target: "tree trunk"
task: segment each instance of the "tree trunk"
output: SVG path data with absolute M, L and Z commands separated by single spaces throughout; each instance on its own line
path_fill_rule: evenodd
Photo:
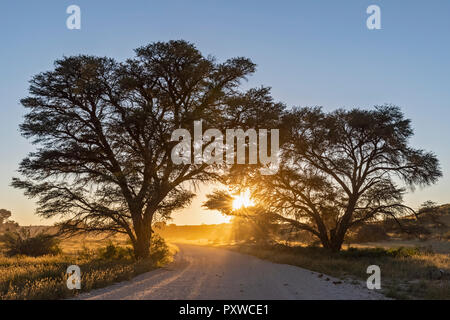
M 336 229 L 330 230 L 330 239 L 329 241 L 330 245 L 330 249 L 334 252 L 339 252 L 341 249 L 345 238 L 345 234 L 347 233 L 353 214 L 356 203 L 357 197 L 352 197 L 349 199 L 349 203 L 347 207 L 346 212 L 343 217 L 341 222 L 337 225 Z
M 329 249 L 334 252 L 338 252 L 341 250 L 343 242 L 344 242 L 345 235 L 348 228 L 349 227 L 343 227 L 341 226 L 336 232 L 336 229 L 331 230 L 330 235 L 330 244 Z
M 342 248 L 343 240 L 336 239 L 330 243 L 330 250 L 334 252 L 339 252 L 341 249 Z
M 134 255 L 136 259 L 145 259 L 149 258 L 150 254 L 150 250 L 152 230 L 151 226 L 152 222 L 153 214 L 149 214 L 148 212 L 142 213 L 142 209 L 138 205 L 130 206 L 130 210 L 133 220 L 133 227 L 135 235 L 135 240 L 133 243 Z
M 141 226 L 135 230 L 136 234 L 136 243 L 134 246 L 134 254 L 136 259 L 145 259 L 149 257 L 150 255 L 151 233 L 151 228 L 141 224 Z
M 322 244 L 323 248 L 328 249 L 330 249 L 330 242 L 327 235 L 320 234 L 319 239 Z
M 145 259 L 149 257 L 150 255 L 150 243 L 151 241 L 150 236 L 141 236 L 137 236 L 136 244 L 134 247 L 134 254 L 136 259 Z

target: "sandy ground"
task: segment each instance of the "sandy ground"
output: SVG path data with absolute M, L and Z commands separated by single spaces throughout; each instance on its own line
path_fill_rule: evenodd
M 294 266 L 273 263 L 250 256 L 222 249 L 184 244 L 176 244 L 180 249 L 173 262 L 165 268 L 149 272 L 138 276 L 130 281 L 123 282 L 104 288 L 81 294 L 77 299 L 144 299 L 151 300 L 162 299 L 166 300 L 177 299 L 229 299 L 233 300 L 246 299 L 357 299 L 384 299 L 380 293 L 369 290 L 361 285 L 354 285 L 346 282 L 335 284 L 339 280 L 325 275 L 321 276 L 317 273 Z

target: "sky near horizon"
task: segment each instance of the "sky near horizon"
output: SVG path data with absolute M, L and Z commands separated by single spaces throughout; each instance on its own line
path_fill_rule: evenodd
M 437 184 L 423 189 L 419 188 L 405 196 L 405 203 L 414 207 L 427 200 L 443 203 L 450 203 L 450 124 L 450 0 L 419 1 L 355 0 L 338 1 L 332 0 L 275 1 L 249 0 L 210 1 L 205 0 L 177 1 L 98 1 L 78 0 L 31 1 L 18 0 L 0 2 L 0 207 L 12 211 L 14 220 L 22 225 L 54 223 L 34 215 L 34 200 L 27 199 L 21 192 L 10 187 L 11 178 L 17 175 L 18 164 L 34 147 L 17 131 L 24 112 L 18 101 L 27 95 L 28 82 L 33 75 L 51 69 L 55 60 L 64 56 L 87 54 L 112 57 L 120 61 L 133 56 L 133 49 L 151 42 L 184 39 L 193 43 L 206 55 L 210 54 L 221 60 L 236 56 L 250 57 L 258 66 L 257 71 L 243 87 L 270 86 L 275 99 L 292 106 L 322 106 L 329 111 L 338 108 L 360 107 L 364 108 L 387 103 L 398 105 L 412 122 L 415 132 L 411 143 L 414 147 L 432 151 L 439 157 L 444 176 Z M 228 220 L 221 215 L 200 209 L 203 198 L 196 198 L 189 208 L 174 214 L 173 223 L 182 224 L 220 223 Z M 81 8 L 81 30 L 69 30 L 66 26 L 66 8 L 73 3 Z M 373 3 L 381 7 L 381 30 L 370 30 L 366 27 L 367 7 Z M 214 187 L 210 186 L 199 189 L 201 194 Z

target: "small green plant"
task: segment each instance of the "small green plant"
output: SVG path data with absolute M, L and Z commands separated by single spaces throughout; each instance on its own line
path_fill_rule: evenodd
M 31 236 L 29 230 L 22 230 L 18 232 L 8 232 L 1 236 L 0 237 L 0 242 L 3 242 L 4 247 L 6 250 L 5 254 L 8 256 L 25 255 L 34 257 L 46 255 L 57 255 L 61 253 L 61 250 L 59 246 L 59 240 L 53 235 L 46 234 L 42 233 L 35 236 Z

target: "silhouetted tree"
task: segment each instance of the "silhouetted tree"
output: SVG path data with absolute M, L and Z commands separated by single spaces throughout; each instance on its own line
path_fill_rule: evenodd
M 8 210 L 4 209 L 0 209 L 0 232 L 5 232 L 17 230 L 19 228 L 19 224 L 14 221 L 8 219 L 11 217 L 12 213 Z
M 0 209 L 0 225 L 2 224 L 12 216 L 11 212 L 5 209 Z
M 437 213 L 439 210 L 439 206 L 436 202 L 429 200 L 428 200 L 421 204 L 417 213 L 417 215 L 420 215 L 426 213 Z
M 204 130 L 210 127 L 221 128 L 225 122 L 226 101 L 239 94 L 238 88 L 241 80 L 254 72 L 255 66 L 250 60 L 243 58 L 234 58 L 218 64 L 213 57 L 206 58 L 191 44 L 184 41 L 171 41 L 154 43 L 136 50 L 136 57 L 120 64 L 112 59 L 84 55 L 64 58 L 55 62 L 55 70 L 39 74 L 31 80 L 30 96 L 20 102 L 29 110 L 20 129 L 24 136 L 31 139 L 39 147 L 20 163 L 20 173 L 27 179 L 13 179 L 13 187 L 24 189 L 27 196 L 39 198 L 37 213 L 46 218 L 59 215 L 66 219 L 59 225 L 64 232 L 104 231 L 125 233 L 130 237 L 137 258 L 149 257 L 152 221 L 156 215 L 168 217 L 172 211 L 186 206 L 194 195 L 188 188 L 189 184 L 212 179 L 217 173 L 205 163 L 175 165 L 171 159 L 172 148 L 177 142 L 170 142 L 172 132 L 179 128 L 188 129 L 192 135 L 194 120 L 203 119 Z
M 413 131 L 409 120 L 405 119 L 399 107 L 385 105 L 371 110 L 352 109 L 326 113 L 320 108 L 296 108 L 284 116 L 284 127 L 289 133 L 285 138 L 281 154 L 280 170 L 274 176 L 262 176 L 256 173 L 247 175 L 248 186 L 251 186 L 252 196 L 259 205 L 258 210 L 274 219 L 311 233 L 319 239 L 324 247 L 336 251 L 340 250 L 347 231 L 351 227 L 366 221 L 388 216 L 395 218 L 402 215 L 415 213 L 412 209 L 402 204 L 402 197 L 407 187 L 412 188 L 416 185 L 428 185 L 434 183 L 442 175 L 437 158 L 431 153 L 410 147 L 408 143 Z M 403 187 L 397 184 L 404 181 Z
M 408 142 L 413 133 L 409 120 L 405 119 L 399 108 L 394 106 L 381 106 L 371 110 L 340 110 L 330 113 L 323 112 L 321 108 L 295 108 L 287 113 L 280 109 L 277 114 L 282 120 L 276 121 L 282 130 L 279 171 L 274 175 L 261 175 L 255 166 L 244 165 L 234 166 L 222 176 L 222 181 L 234 190 L 245 188 L 250 189 L 256 205 L 245 210 L 245 215 L 253 219 L 258 216 L 263 217 L 269 223 L 275 222 L 290 225 L 296 229 L 308 231 L 319 239 L 324 247 L 336 251 L 340 250 L 348 229 L 364 222 L 389 216 L 398 222 L 397 217 L 409 214 L 415 214 L 415 211 L 402 203 L 402 197 L 407 187 L 412 188 L 416 185 L 428 185 L 433 183 L 442 175 L 436 157 L 431 153 L 409 147 Z M 242 211 L 232 210 L 228 193 L 219 191 L 209 195 L 205 207 L 233 215 L 243 215 Z M 403 181 L 406 185 L 398 186 Z
M 439 218 L 446 212 L 445 207 L 438 205 L 437 203 L 430 200 L 428 200 L 421 204 L 417 213 L 417 215 L 419 218 L 423 217 L 423 219 L 428 219 L 432 221 L 436 226 L 441 227 L 446 227 L 446 224 Z

